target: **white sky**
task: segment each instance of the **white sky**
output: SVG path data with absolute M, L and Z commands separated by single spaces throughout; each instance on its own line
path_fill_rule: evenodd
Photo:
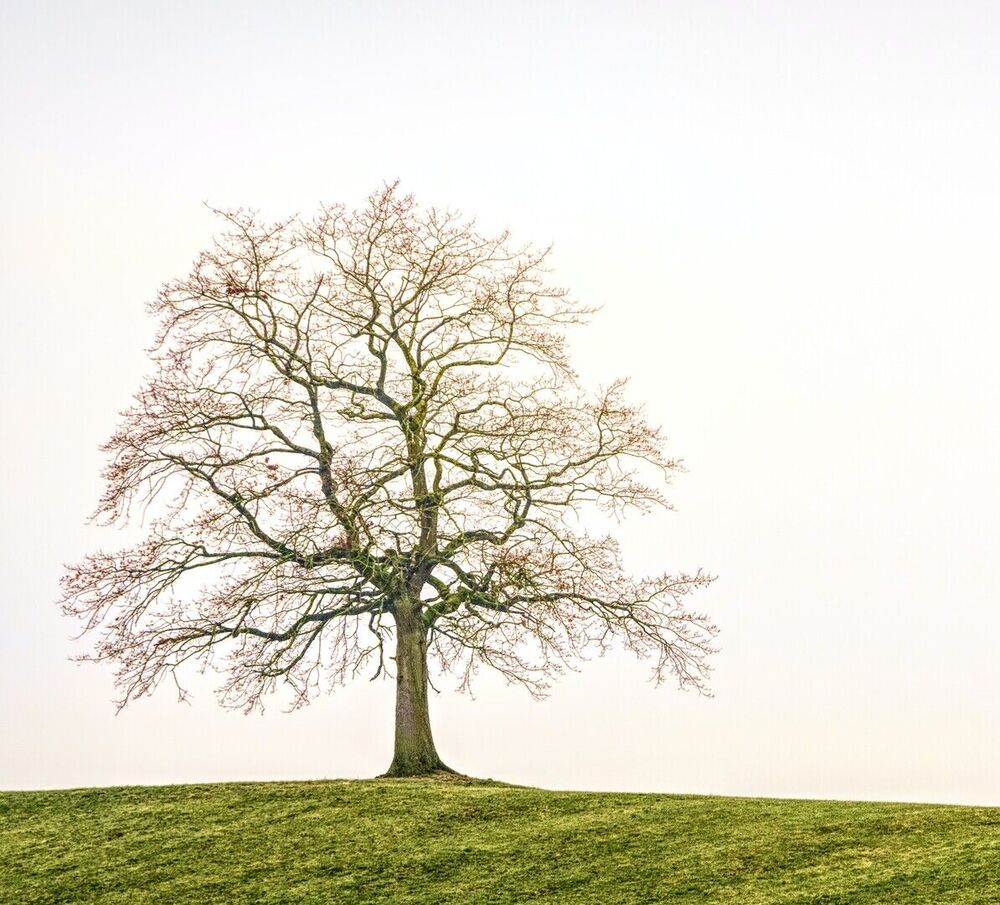
M 576 341 L 578 367 L 595 385 L 623 372 L 690 470 L 675 486 L 676 514 L 635 519 L 622 530 L 637 571 L 704 566 L 721 577 L 700 602 L 722 626 L 712 701 L 646 684 L 647 667 L 617 656 L 585 664 L 541 704 L 498 682 L 482 681 L 475 701 L 446 689 L 431 702 L 438 747 L 447 763 L 471 774 L 552 787 L 1000 803 L 1000 556 L 1000 372 L 997 270 L 1000 216 L 1000 6 L 989 2 L 475 3 L 21 3 L 0 6 L 0 493 L 0 788 L 373 775 L 389 764 L 392 684 L 360 682 L 297 713 L 246 717 L 219 709 L 206 687 L 191 706 L 176 704 L 169 690 L 114 717 L 110 670 L 67 662 L 81 647 L 54 604 L 61 564 L 118 538 L 83 523 L 99 492 L 100 443 L 139 382 L 152 329 L 142 307 L 162 280 L 183 273 L 214 227 L 200 202 L 309 212 L 320 200 L 358 202 L 383 180 L 397 177 L 424 202 L 458 207 L 525 240 L 555 241 L 556 280 L 604 311 Z

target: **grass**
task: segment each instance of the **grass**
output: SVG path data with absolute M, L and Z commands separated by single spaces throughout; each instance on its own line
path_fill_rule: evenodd
M 924 805 L 747 799 L 664 795 L 554 792 L 484 782 L 425 779 L 118 788 L 0 794 L 0 902 L 201 903 L 524 903 L 528 902 L 613 903 L 977 903 L 1000 902 L 1000 809 Z

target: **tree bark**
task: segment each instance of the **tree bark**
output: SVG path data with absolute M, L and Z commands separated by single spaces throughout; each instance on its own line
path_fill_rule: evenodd
M 442 762 L 435 748 L 430 725 L 428 702 L 427 633 L 419 606 L 408 602 L 400 602 L 395 609 L 397 645 L 396 654 L 396 709 L 394 758 L 385 776 L 408 776 L 423 775 L 441 771 L 454 772 Z

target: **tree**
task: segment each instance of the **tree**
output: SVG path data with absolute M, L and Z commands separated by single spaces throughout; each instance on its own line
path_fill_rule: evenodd
M 192 660 L 223 667 L 222 703 L 251 709 L 283 682 L 303 704 L 324 681 L 340 684 L 364 669 L 396 675 L 395 749 L 390 776 L 447 770 L 435 749 L 428 712 L 428 660 L 465 687 L 479 666 L 489 666 L 537 694 L 570 659 L 620 640 L 638 655 L 652 655 L 656 681 L 672 674 L 681 685 L 704 690 L 714 628 L 705 616 L 685 609 L 683 598 L 711 580 L 702 572 L 634 579 L 625 571 L 613 536 L 588 533 L 578 519 L 588 507 L 614 514 L 668 505 L 662 487 L 680 464 L 664 455 L 662 436 L 624 396 L 622 381 L 593 396 L 583 391 L 567 360 L 563 331 L 589 314 L 545 280 L 546 251 L 513 246 L 507 234 L 487 238 L 453 212 L 421 209 L 389 185 L 358 211 L 326 206 L 315 219 L 265 223 L 253 212 L 219 212 L 228 225 L 211 250 L 200 255 L 189 277 L 164 285 L 151 309 L 161 324 L 152 354 L 155 367 L 107 445 L 106 489 L 96 516 L 110 522 L 126 520 L 135 507 L 154 508 L 142 543 L 117 553 L 98 553 L 66 571 L 62 606 L 99 637 L 89 658 L 114 662 L 122 707 Z

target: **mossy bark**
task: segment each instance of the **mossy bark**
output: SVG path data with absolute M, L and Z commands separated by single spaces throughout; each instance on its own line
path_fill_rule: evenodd
M 428 703 L 427 632 L 418 606 L 402 602 L 395 609 L 397 647 L 396 652 L 396 706 L 394 758 L 385 776 L 407 776 L 424 775 L 441 771 L 452 772 L 441 760 L 436 750 L 431 730 Z

